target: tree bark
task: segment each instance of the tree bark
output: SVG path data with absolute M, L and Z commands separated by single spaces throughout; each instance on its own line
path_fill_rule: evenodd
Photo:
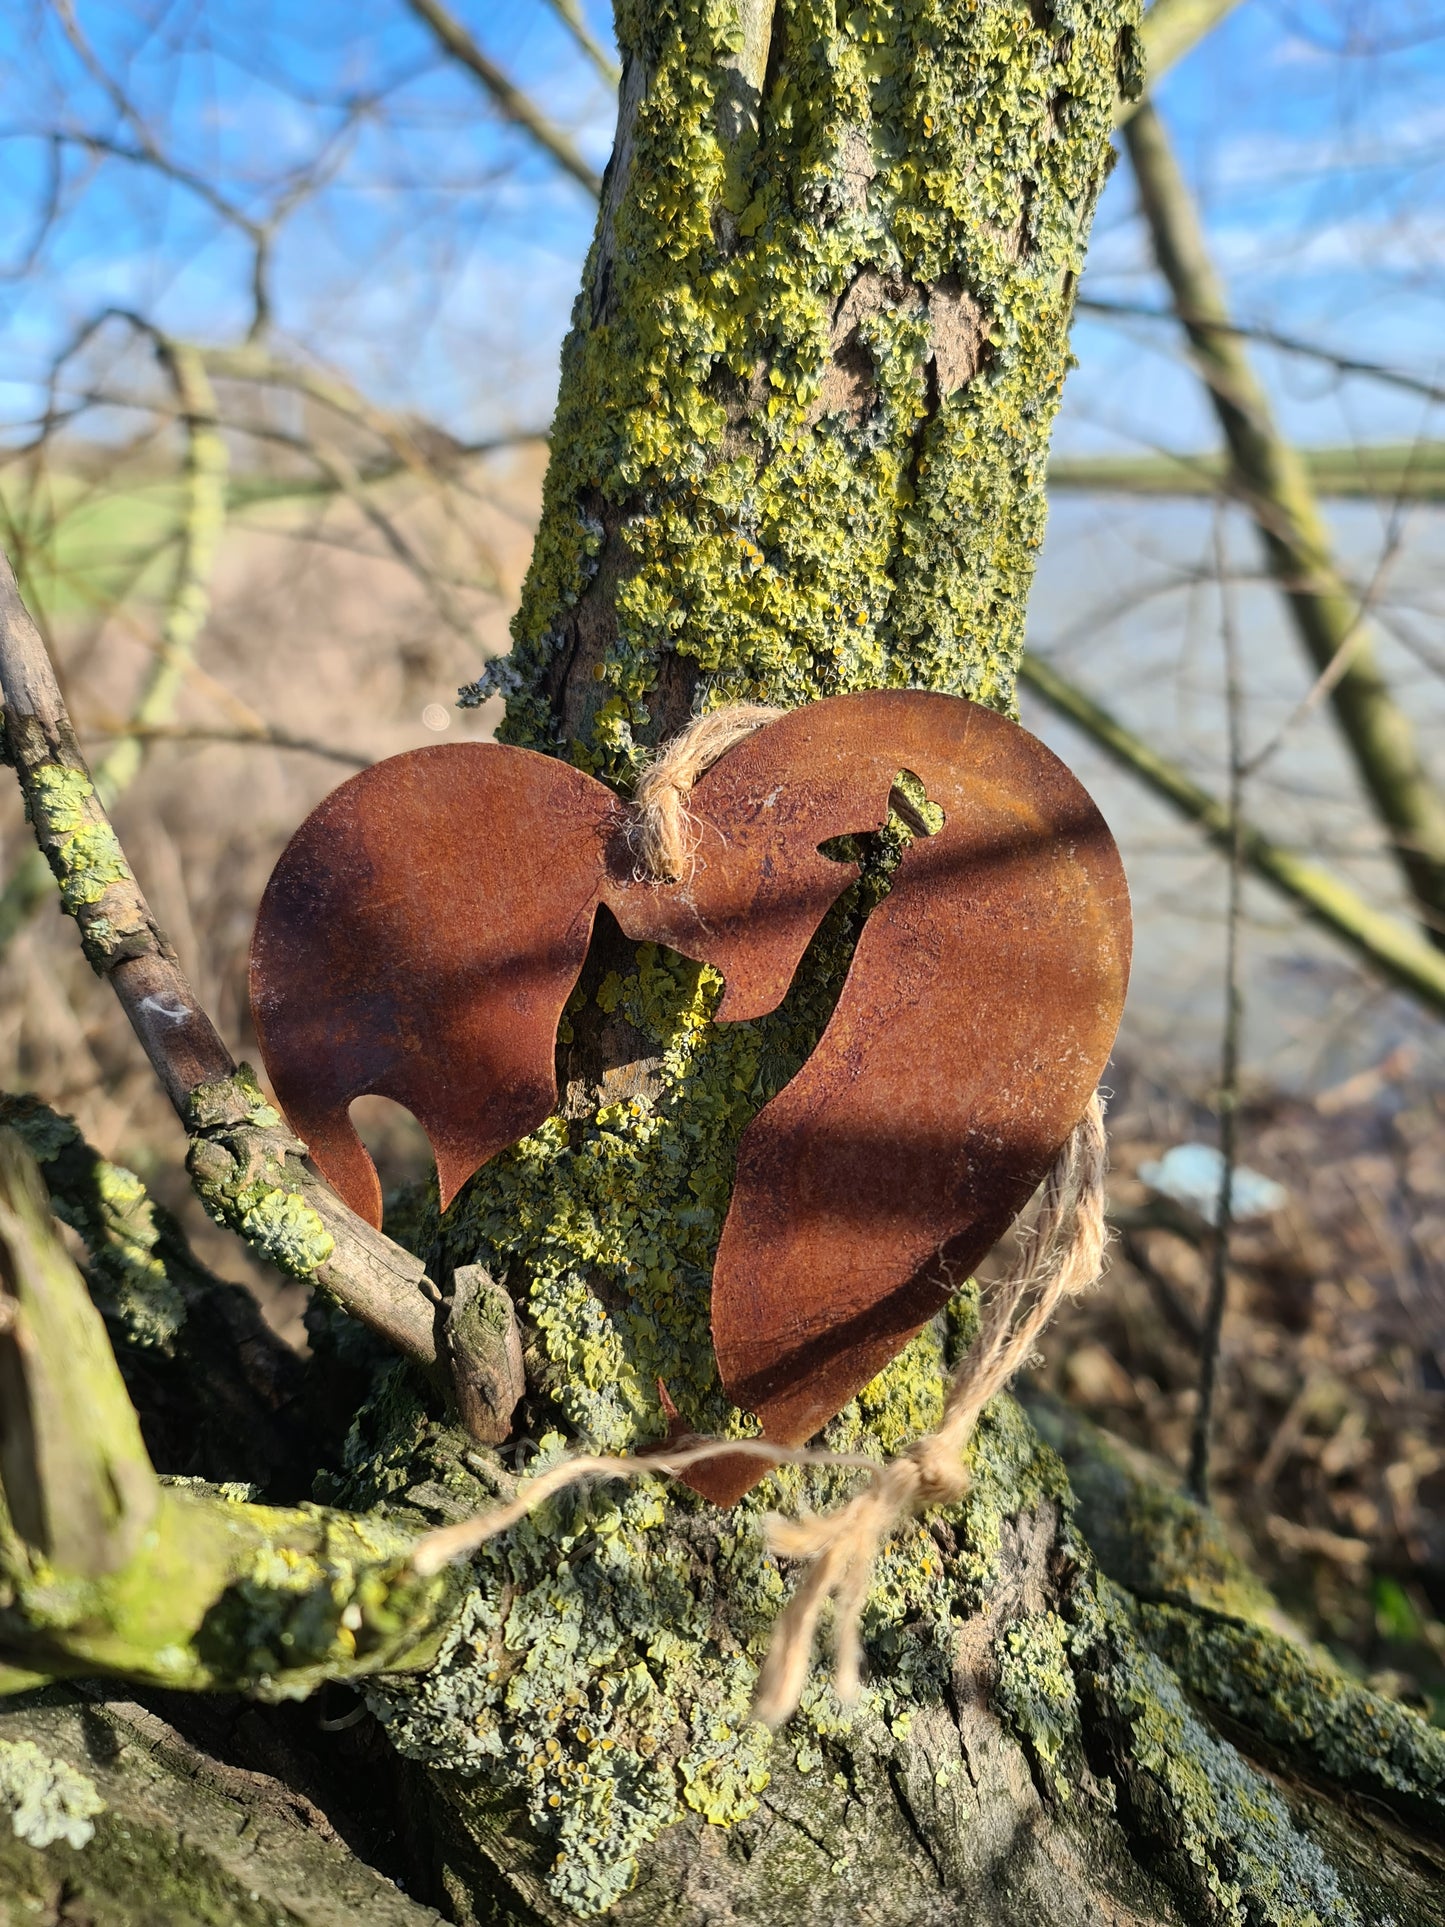
M 478 687 L 508 694 L 504 739 L 558 754 L 626 786 L 646 749 L 703 709 L 735 698 L 794 704 L 847 689 L 924 685 L 1011 709 L 1072 300 L 1119 95 L 1136 83 L 1135 14 L 1116 0 L 1072 9 L 930 4 L 849 13 L 798 4 L 623 6 L 619 133 L 568 342 L 541 528 L 509 656 Z M 1310 1793 L 1315 1757 L 1261 1770 L 1232 1741 L 1259 1728 L 1259 1706 L 1240 1712 L 1228 1654 L 1199 1657 L 1187 1635 L 1238 1612 L 1238 1637 L 1286 1643 L 1262 1591 L 1233 1567 L 1222 1608 L 1182 1553 L 1146 1605 L 1104 1576 L 1074 1518 L 1067 1478 L 1014 1405 L 982 1429 L 968 1501 L 899 1535 L 881 1569 L 866 1620 L 873 1679 L 861 1711 L 845 1716 L 821 1671 L 799 1717 L 771 1743 L 746 1717 L 753 1670 L 787 1581 L 761 1547 L 763 1506 L 827 1506 L 846 1486 L 835 1474 L 785 1472 L 723 1515 L 682 1492 L 605 1492 L 563 1503 L 483 1557 L 457 1643 L 425 1680 L 382 1695 L 397 1746 L 429 1761 L 442 1803 L 449 1902 L 460 1919 L 809 1922 L 1400 1920 L 1438 1908 L 1440 1867 L 1410 1857 L 1382 1902 L 1374 1821 Z M 659 1379 L 694 1430 L 739 1428 L 717 1386 L 708 1337 L 708 1278 L 741 1129 L 802 1062 L 826 1019 L 868 902 L 866 883 L 827 923 L 773 1019 L 714 1030 L 712 974 L 601 929 L 559 1047 L 563 1117 L 484 1171 L 436 1234 L 450 1255 L 507 1280 L 528 1338 L 525 1430 L 629 1451 L 666 1435 Z M 837 1449 L 894 1450 L 935 1418 L 945 1333 L 929 1332 L 826 1431 Z M 1350 1704 L 1409 1736 L 1422 1812 L 1439 1798 L 1439 1743 L 1406 1714 Z M 1343 1682 L 1306 1659 L 1279 1753 Z M 1161 1497 L 1173 1545 L 1211 1532 L 1193 1509 Z M 441 1446 L 428 1490 L 457 1493 Z
M 871 1674 L 859 1708 L 841 1708 L 820 1668 L 795 1721 L 774 1737 L 748 1718 L 757 1663 L 791 1581 L 762 1547 L 762 1508 L 830 1507 L 857 1475 L 785 1468 L 727 1513 L 660 1483 L 568 1493 L 480 1553 L 435 1662 L 422 1674 L 367 1682 L 368 1701 L 426 1790 L 409 1808 L 437 1905 L 455 1922 L 872 1923 L 1433 1924 L 1445 1893 L 1439 1848 L 1445 1742 L 1411 1714 L 1355 1686 L 1292 1637 L 1208 1518 L 1078 1428 L 999 1398 L 974 1439 L 968 1497 L 900 1531 L 881 1560 L 863 1625 Z M 912 0 L 843 11 L 815 0 L 623 0 L 619 136 L 568 344 L 541 530 L 509 658 L 478 686 L 508 692 L 506 735 L 627 783 L 643 750 L 703 707 L 743 696 L 790 704 L 850 688 L 923 685 L 1011 707 L 1069 317 L 1118 97 L 1137 88 L 1137 21 L 1129 0 Z M 576 1438 L 626 1451 L 666 1435 L 661 1379 L 689 1428 L 742 1429 L 718 1388 L 708 1335 L 708 1282 L 740 1132 L 812 1049 L 887 866 L 880 861 L 827 921 L 774 1017 L 714 1030 L 715 975 L 601 929 L 559 1042 L 562 1114 L 482 1172 L 443 1223 L 413 1213 L 410 1240 L 435 1271 L 477 1263 L 511 1292 L 526 1344 L 519 1436 L 544 1457 Z M 381 1370 L 324 1498 L 439 1523 L 485 1507 L 514 1452 L 486 1453 L 442 1417 L 423 1374 L 400 1361 Z M 937 1419 L 943 1366 L 973 1316 L 967 1294 L 826 1429 L 830 1446 L 886 1454 Z M 97 1922 L 148 1920 L 144 1882 L 124 1873 Z M 0 1742 L 31 1737 L 32 1700 L 0 1713 Z M 249 1919 L 240 1902 L 185 1901 L 187 1919 Z M 31 1743 L 72 1765 L 66 1734 L 50 1725 Z M 311 1918 L 267 1886 L 277 1918 Z

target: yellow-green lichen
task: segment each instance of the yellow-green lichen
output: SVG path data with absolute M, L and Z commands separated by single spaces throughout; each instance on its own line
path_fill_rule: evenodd
M 299 1193 L 272 1188 L 238 1193 L 235 1202 L 239 1232 L 262 1257 L 291 1275 L 304 1278 L 318 1269 L 334 1251 L 334 1238 L 316 1212 Z
M 1066 1746 L 1081 1739 L 1078 1700 L 1068 1654 L 1068 1629 L 1058 1614 L 1048 1612 L 1021 1617 L 1003 1631 L 996 1642 L 996 1702 L 1025 1743 L 1035 1767 L 1061 1802 L 1071 1797 L 1068 1777 L 1059 1770 Z
M 80 1235 L 88 1251 L 91 1292 L 107 1316 L 141 1347 L 170 1350 L 185 1318 L 184 1301 L 158 1249 L 162 1234 L 155 1207 L 136 1174 L 93 1153 L 73 1121 L 31 1098 L 0 1096 L 0 1123 L 17 1131 L 46 1175 L 64 1170 L 63 1183 L 51 1186 L 51 1205 L 57 1216 Z
M 304 1147 L 283 1133 L 281 1116 L 266 1099 L 251 1067 L 242 1063 L 231 1076 L 195 1088 L 188 1096 L 185 1119 L 192 1139 L 188 1165 L 194 1186 L 211 1216 L 243 1237 L 262 1257 L 294 1277 L 308 1278 L 331 1256 L 336 1242 L 318 1213 L 293 1186 L 300 1167 L 295 1161 Z
M 7 1812 L 15 1835 L 32 1847 L 45 1848 L 58 1841 L 80 1850 L 93 1839 L 95 1818 L 106 1806 L 91 1780 L 64 1761 L 53 1759 L 28 1740 L 14 1742 L 0 1740 L 0 1811 Z
M 0 1550 L 5 1568 L 0 1594 L 0 1644 L 17 1659 L 50 1676 L 113 1675 L 180 1690 L 246 1690 L 266 1698 L 303 1697 L 323 1681 L 425 1664 L 437 1649 L 455 1588 L 451 1576 L 422 1580 L 409 1567 L 414 1534 L 401 1525 L 312 1506 L 268 1507 L 214 1494 L 198 1481 L 160 1487 L 156 1509 L 134 1556 L 115 1570 L 85 1578 L 55 1570 L 34 1550 L 7 1541 L 0 1507 Z
M 773 1740 L 747 1712 L 758 1665 L 794 1581 L 764 1549 L 764 1511 L 836 1504 L 858 1475 L 789 1467 L 723 1515 L 671 1484 L 608 1486 L 561 1495 L 476 1557 L 468 1599 L 434 1666 L 410 1681 L 377 1683 L 369 1696 L 401 1750 L 513 1794 L 548 1850 L 548 1885 L 578 1915 L 602 1913 L 633 1881 L 637 1856 L 662 1828 L 691 1808 L 717 1826 L 746 1820 L 768 1784 L 777 1745 L 807 1771 L 845 1755 L 859 1721 L 904 1741 L 915 1709 L 942 1701 L 949 1690 L 956 1625 L 998 1552 L 1007 1481 L 1041 1505 L 1057 1490 L 1058 1462 L 1034 1443 L 1016 1407 L 1002 1400 L 987 1414 L 971 1454 L 973 1486 L 965 1503 L 904 1527 L 883 1549 L 864 1613 L 864 1638 L 872 1672 L 857 1710 L 842 1709 L 820 1664 L 788 1733 Z M 358 1475 L 350 1497 L 445 1501 L 445 1517 L 484 1507 L 492 1496 L 474 1475 L 465 1441 L 426 1422 L 395 1372 L 378 1407 L 362 1421 L 350 1453 Z M 843 1451 L 889 1448 L 939 1416 L 939 1341 L 928 1333 L 826 1430 L 826 1441 Z M 543 1439 L 534 1468 L 566 1449 L 560 1434 Z
M 1285 1803 L 1266 1778 L 1195 1715 L 1169 1668 L 1126 1636 L 1115 1636 L 1107 1688 L 1113 1710 L 1127 1725 L 1129 1762 L 1124 1774 L 1136 1802 L 1143 1803 L 1136 1776 L 1142 1775 L 1158 1789 L 1168 1847 L 1194 1867 L 1209 1917 L 1236 1927 L 1360 1927 L 1360 1916 L 1343 1892 L 1319 1845 L 1295 1827 Z
M 1192 1693 L 1241 1722 L 1295 1759 L 1305 1759 L 1332 1781 L 1419 1814 L 1428 1814 L 1432 1825 L 1445 1832 L 1445 1735 L 1410 1709 L 1349 1679 L 1326 1654 L 1265 1628 L 1170 1607 L 1146 1605 L 1138 1613 L 1142 1635 Z
M 59 883 L 63 902 L 72 913 L 100 901 L 111 884 L 130 880 L 130 872 L 115 834 L 107 823 L 93 821 L 84 807 L 96 793 L 91 782 L 81 771 L 60 765 L 43 765 L 31 773 L 32 796 L 30 808 L 45 834 L 45 846 Z
M 844 689 L 907 684 L 962 691 L 1007 708 L 1043 514 L 1046 444 L 1067 362 L 1067 328 L 1118 89 L 1132 80 L 1136 10 L 1127 4 L 957 6 L 952 0 L 883 0 L 843 10 L 817 0 L 781 0 L 754 148 L 745 158 L 724 149 L 717 107 L 738 14 L 728 0 L 619 7 L 619 43 L 647 78 L 631 131 L 627 190 L 588 265 L 565 358 L 543 519 L 507 669 L 509 740 L 556 745 L 550 690 L 581 597 L 609 594 L 615 634 L 596 665 L 585 725 L 567 752 L 607 774 L 628 770 L 663 660 L 687 657 L 714 700 L 746 694 L 792 703 Z

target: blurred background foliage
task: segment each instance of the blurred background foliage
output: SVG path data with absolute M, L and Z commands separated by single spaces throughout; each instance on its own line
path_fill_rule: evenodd
M 1351 741 L 1344 696 L 1363 661 L 1418 741 L 1426 813 L 1445 782 L 1445 7 L 1437 0 L 1242 0 L 1151 96 L 1179 174 L 1166 216 L 1199 227 L 1232 324 L 1209 339 L 1249 358 L 1275 423 L 1269 473 L 1244 473 L 1187 343 L 1180 280 L 1159 274 L 1160 225 L 1141 216 L 1139 167 L 1122 157 L 1107 187 L 1081 294 L 1032 621 L 1023 713 L 1094 788 L 1124 848 L 1139 917 L 1138 967 L 1114 1073 L 1116 1258 L 1104 1289 L 1061 1322 L 1039 1382 L 1175 1467 L 1187 1461 L 1212 1270 L 1227 1284 L 1213 1489 L 1291 1607 L 1356 1666 L 1445 1717 L 1445 999 L 1423 981 L 1444 968 L 1445 921 Z M 441 8 L 434 0 L 15 0 L 0 23 L 5 219 L 0 225 L 0 525 L 143 883 L 228 1041 L 250 1053 L 244 958 L 259 890 L 291 830 L 347 769 L 424 742 L 489 735 L 496 709 L 457 710 L 454 691 L 503 650 L 536 518 L 557 360 L 610 142 L 617 74 L 607 9 L 570 0 Z M 0 1079 L 74 1113 L 89 1137 L 180 1208 L 208 1256 L 238 1275 L 249 1263 L 198 1215 L 179 1173 L 180 1135 L 109 995 L 89 974 L 31 853 L 17 798 L 0 794 Z M 1401 933 L 1426 959 L 1411 991 L 1252 870 L 1237 893 L 1235 1070 L 1225 1055 L 1231 798 L 1288 862 L 1314 864 L 1369 931 Z M 1211 1199 L 1173 1198 L 1138 1174 L 1173 1145 L 1214 1142 L 1232 1112 L 1238 1158 L 1285 1187 L 1279 1207 L 1236 1225 L 1216 1266 Z M 1270 555 L 1271 490 L 1291 449 L 1319 510 L 1345 617 L 1322 657 L 1302 650 L 1298 569 Z M 364 1125 L 393 1184 L 424 1170 L 419 1133 L 394 1107 L 368 1100 Z M 1173 804 L 1101 746 L 1092 699 L 1172 774 Z M 299 1291 L 248 1271 L 278 1328 L 302 1343 Z M 1227 813 L 1212 843 L 1180 813 L 1179 778 Z

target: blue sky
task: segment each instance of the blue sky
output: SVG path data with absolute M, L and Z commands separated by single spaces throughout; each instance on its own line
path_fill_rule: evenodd
M 283 227 L 273 270 L 281 333 L 350 369 L 369 391 L 476 432 L 545 422 L 555 382 L 555 358 L 593 218 L 586 194 L 492 115 L 469 77 L 441 61 L 399 0 L 79 0 L 79 23 L 108 74 L 123 76 L 154 140 L 177 165 L 216 181 L 246 215 L 261 213 L 293 174 L 326 152 L 334 171 Z M 1326 0 L 1320 5 L 1250 0 L 1164 83 L 1160 94 L 1230 281 L 1238 315 L 1425 374 L 1445 375 L 1445 0 Z M 179 334 L 226 341 L 245 331 L 249 305 L 247 245 L 191 189 L 150 167 L 87 150 L 82 137 L 137 141 L 45 3 L 22 0 L 0 22 L 0 132 L 5 132 L 9 214 L 0 227 L 0 321 L 8 347 L 0 378 L 0 414 L 12 424 L 34 411 L 37 381 L 68 334 L 109 305 L 140 307 Z M 1214 435 L 1170 329 L 1080 320 L 1060 447 L 1207 446 Z M 543 0 L 456 0 L 488 51 L 540 100 L 599 168 L 610 144 L 612 95 Z M 1315 441 L 1445 433 L 1425 403 L 1291 358 L 1265 357 L 1291 431 Z M 1106 298 L 1161 301 L 1135 214 L 1128 166 L 1120 163 L 1106 191 L 1085 290 Z M 16 279 L 45 204 L 57 153 L 63 182 L 59 216 L 28 273 Z M 610 42 L 608 10 L 588 6 L 599 37 Z M 342 103 L 372 101 L 348 130 Z

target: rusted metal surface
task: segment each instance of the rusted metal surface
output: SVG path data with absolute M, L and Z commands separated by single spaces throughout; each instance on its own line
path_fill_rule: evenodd
M 483 743 L 430 747 L 387 760 L 341 785 L 311 814 L 283 854 L 263 896 L 251 954 L 251 1000 L 264 1062 L 282 1109 L 326 1177 L 357 1213 L 379 1227 L 382 1196 L 375 1168 L 346 1111 L 360 1094 L 382 1094 L 406 1106 L 423 1126 L 436 1154 L 443 1205 L 486 1160 L 539 1125 L 557 1104 L 554 1058 L 557 1023 L 586 955 L 609 835 L 619 818 L 618 800 L 593 778 L 540 754 Z
M 961 699 L 909 691 L 822 700 L 769 726 L 729 753 L 692 791 L 697 860 L 682 883 L 661 886 L 633 877 L 623 808 L 605 787 L 555 761 L 493 745 L 446 746 L 395 758 L 344 785 L 302 826 L 267 890 L 253 951 L 253 1000 L 266 1064 L 286 1113 L 330 1179 L 363 1215 L 380 1214 L 376 1174 L 345 1113 L 353 1096 L 379 1091 L 412 1109 L 436 1148 L 444 1203 L 486 1158 L 539 1124 L 556 1102 L 553 1057 L 557 1020 L 581 967 L 597 904 L 605 901 L 630 938 L 663 942 L 724 972 L 720 1021 L 756 1019 L 778 1005 L 821 918 L 857 872 L 818 854 L 827 838 L 882 827 L 896 773 L 911 770 L 946 820 L 906 852 L 889 895 L 869 918 L 834 1015 L 808 1063 L 747 1129 L 714 1272 L 711 1326 L 723 1387 L 781 1444 L 801 1444 L 842 1408 L 937 1311 L 1017 1214 L 1084 1108 L 1111 1050 L 1128 977 L 1128 896 L 1114 843 L 1086 793 L 1053 754 L 1015 724 Z M 762 1476 L 755 1459 L 697 1467 L 690 1482 L 727 1504 Z
M 758 1414 L 765 1437 L 800 1445 L 848 1402 L 945 1303 L 1020 1211 L 1085 1107 L 1111 1052 L 1127 984 L 1131 919 L 1122 867 L 1108 829 L 1082 787 L 1044 745 L 1005 718 L 952 697 L 883 692 L 822 702 L 783 718 L 730 754 L 693 792 L 694 814 L 722 825 L 764 815 L 779 784 L 789 791 L 793 834 L 801 842 L 882 824 L 895 772 L 911 770 L 946 816 L 942 829 L 911 844 L 889 894 L 868 919 L 834 1015 L 808 1062 L 746 1130 L 713 1276 L 711 1328 L 722 1382 L 735 1403 Z M 697 1485 L 727 1504 L 760 1476 L 755 1462 L 698 1468 Z

